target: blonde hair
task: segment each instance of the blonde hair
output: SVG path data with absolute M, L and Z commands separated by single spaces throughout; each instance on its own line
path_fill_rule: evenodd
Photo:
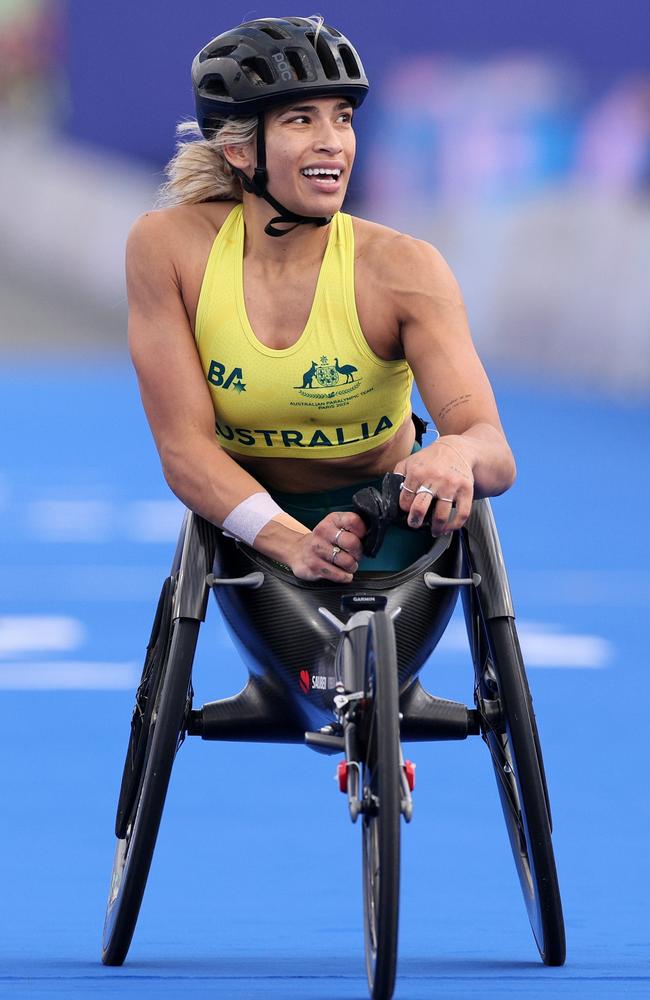
M 195 204 L 211 200 L 233 200 L 242 201 L 242 190 L 240 182 L 226 158 L 224 151 L 225 146 L 244 147 L 255 141 L 258 121 L 257 117 L 224 118 L 211 139 L 204 139 L 196 120 L 183 121 L 177 127 L 177 134 L 180 138 L 174 155 L 165 168 L 166 181 L 160 188 L 156 204 L 161 207 L 184 204 Z

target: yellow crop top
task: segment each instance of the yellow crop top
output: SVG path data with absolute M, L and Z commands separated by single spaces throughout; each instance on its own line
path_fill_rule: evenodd
M 228 451 L 242 455 L 323 458 L 349 456 L 367 451 L 390 439 L 409 413 L 412 374 L 406 360 L 384 361 L 372 351 L 362 333 L 357 314 L 354 292 L 354 237 L 351 216 L 341 213 L 334 215 L 309 317 L 298 342 L 285 349 L 273 350 L 257 340 L 246 314 L 243 289 L 244 217 L 241 204 L 231 210 L 212 246 L 202 284 L 197 311 L 195 338 L 214 406 L 218 441 Z

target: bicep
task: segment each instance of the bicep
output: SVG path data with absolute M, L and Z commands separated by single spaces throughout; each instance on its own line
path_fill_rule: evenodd
M 424 402 L 441 434 L 461 434 L 477 423 L 487 423 L 502 431 L 501 425 L 491 385 L 473 343 L 461 292 L 452 272 L 441 256 L 428 245 L 416 253 L 408 284 L 409 290 L 401 324 L 403 349 Z
M 129 306 L 129 347 L 138 378 L 143 404 L 160 454 L 191 434 L 207 435 L 214 439 L 214 412 L 172 262 L 164 247 L 152 246 L 152 241 L 134 231 L 127 247 L 127 282 Z

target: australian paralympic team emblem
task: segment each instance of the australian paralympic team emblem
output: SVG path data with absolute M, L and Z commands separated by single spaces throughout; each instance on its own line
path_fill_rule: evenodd
M 292 388 L 299 390 L 301 395 L 312 398 L 316 395 L 330 399 L 339 395 L 347 397 L 341 400 L 341 406 L 355 395 L 355 391 L 363 381 L 358 375 L 358 368 L 348 363 L 341 365 L 337 356 L 332 365 L 327 356 L 321 356 L 319 364 L 312 359 L 311 366 L 302 374 L 302 383 Z M 231 389 L 238 393 L 245 392 L 247 388 L 242 369 L 238 367 L 229 370 L 221 363 L 213 359 L 210 363 L 206 378 L 213 387 L 225 390 Z M 343 392 L 337 391 L 340 386 L 348 387 Z
M 312 360 L 311 365 L 302 375 L 302 384 L 293 387 L 300 390 L 310 390 L 314 391 L 328 390 L 342 383 L 346 385 L 353 383 L 361 383 L 361 378 L 355 377 L 359 371 L 355 366 L 348 364 L 341 365 L 338 358 L 333 359 L 335 364 L 331 364 L 327 356 L 321 356 L 320 363 Z

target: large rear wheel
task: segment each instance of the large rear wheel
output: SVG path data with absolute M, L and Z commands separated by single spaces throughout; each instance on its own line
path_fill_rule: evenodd
M 368 630 L 365 665 L 364 702 L 366 707 L 363 738 L 364 751 L 361 769 L 363 885 L 365 948 L 368 983 L 373 1000 L 390 1000 L 394 989 L 397 960 L 400 866 L 400 816 L 401 792 L 397 655 L 392 621 L 384 611 L 372 614 Z
M 140 909 L 153 854 L 174 759 L 184 733 L 186 715 L 190 707 L 192 667 L 200 622 L 193 619 L 171 620 L 171 602 L 172 582 L 170 578 L 163 588 L 146 657 L 141 683 L 138 689 L 117 812 L 116 827 L 117 840 L 104 927 L 102 962 L 107 965 L 121 965 L 127 955 Z

